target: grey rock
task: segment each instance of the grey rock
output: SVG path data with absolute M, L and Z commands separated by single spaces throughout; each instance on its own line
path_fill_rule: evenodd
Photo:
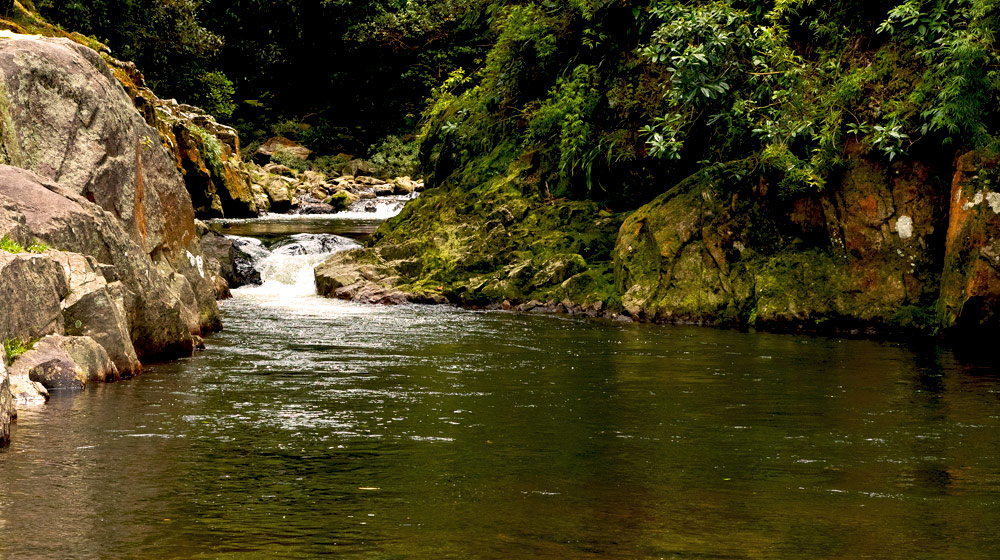
M 132 342 L 138 358 L 189 355 L 192 349 L 190 331 L 181 318 L 182 302 L 146 253 L 122 227 L 117 219 L 96 205 L 69 190 L 22 169 L 0 165 L 0 204 L 8 202 L 19 210 L 33 236 L 53 247 L 90 256 L 97 263 L 113 267 L 115 275 L 129 291 L 137 296 L 126 302 Z M 173 259 L 191 276 L 198 276 L 197 257 L 184 249 L 185 258 Z M 218 322 L 218 314 L 212 298 L 210 307 L 204 310 L 206 323 L 213 318 Z M 156 251 L 162 267 L 170 267 L 169 260 L 163 251 Z M 42 336 L 46 331 L 34 331 L 30 337 Z M 210 287 L 202 280 L 201 285 L 207 291 Z M 61 332 L 61 328 L 50 332 Z

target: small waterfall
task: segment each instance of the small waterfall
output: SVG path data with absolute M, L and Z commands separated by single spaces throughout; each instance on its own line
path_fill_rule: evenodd
M 266 254 L 256 252 L 257 258 L 252 266 L 260 273 L 261 285 L 245 286 L 234 291 L 234 295 L 244 295 L 274 297 L 302 296 L 315 294 L 315 288 L 313 270 L 317 265 L 334 253 L 360 247 L 355 241 L 344 237 L 328 234 L 295 234 L 267 250 L 258 241 L 253 248 L 263 250 Z
M 393 195 L 380 197 L 372 199 L 362 199 L 350 205 L 346 211 L 337 214 L 339 217 L 351 219 L 371 219 L 384 220 L 395 216 L 400 213 L 407 202 L 417 197 L 420 193 L 413 193 L 405 195 Z

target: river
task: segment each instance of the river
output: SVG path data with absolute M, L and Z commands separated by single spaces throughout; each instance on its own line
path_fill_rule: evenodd
M 308 279 L 315 255 L 284 255 L 260 287 L 240 288 L 221 306 L 226 329 L 206 340 L 208 349 L 188 359 L 152 366 L 133 380 L 55 394 L 46 406 L 21 411 L 10 448 L 0 452 L 0 558 L 312 558 L 331 554 L 347 558 L 789 558 L 1000 558 L 1000 375 L 994 365 L 962 361 L 947 349 L 919 345 L 638 324 L 424 306 L 366 306 L 315 297 Z M 229 224 L 226 232 L 276 237 L 299 231 L 364 236 L 372 221 L 336 222 Z

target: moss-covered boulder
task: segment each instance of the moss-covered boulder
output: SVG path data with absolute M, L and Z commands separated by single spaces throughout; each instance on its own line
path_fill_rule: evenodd
M 715 324 L 754 324 L 773 328 L 806 327 L 825 329 L 884 328 L 923 329 L 931 326 L 927 315 L 936 297 L 939 261 L 935 249 L 942 235 L 941 176 L 926 165 L 904 161 L 890 166 L 855 153 L 826 191 L 783 200 L 769 196 L 767 183 L 742 163 L 703 170 L 631 214 L 622 225 L 615 252 L 616 283 L 625 309 L 635 317 L 658 321 L 684 321 Z
M 507 299 L 509 305 L 534 301 L 557 304 L 563 300 L 605 305 L 615 301 L 611 261 L 614 236 L 620 223 L 618 216 L 590 202 L 547 199 L 538 195 L 524 177 L 523 164 L 515 163 L 510 169 L 471 189 L 443 186 L 428 189 L 377 230 L 374 248 L 331 257 L 341 275 L 355 260 L 358 276 L 364 276 L 362 269 L 373 266 L 383 279 L 392 278 L 391 288 L 417 301 L 448 301 L 473 306 L 497 304 Z M 317 283 L 325 295 L 358 299 L 359 291 L 341 288 L 325 289 L 324 266 L 317 269 Z

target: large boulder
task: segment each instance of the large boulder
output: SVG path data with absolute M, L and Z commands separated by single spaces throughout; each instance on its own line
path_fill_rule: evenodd
M 888 165 L 849 149 L 851 159 L 842 176 L 832 178 L 825 191 L 783 201 L 768 195 L 767 182 L 746 180 L 754 175 L 742 167 L 718 168 L 696 174 L 630 215 L 621 226 L 615 251 L 616 280 L 623 306 L 632 316 L 650 320 L 745 324 L 780 328 L 804 326 L 823 329 L 889 328 L 928 328 L 927 314 L 937 296 L 937 258 L 932 248 L 939 242 L 942 228 L 940 173 L 916 162 L 903 161 Z
M 186 276 L 198 297 L 198 316 L 204 319 L 202 327 L 209 330 L 218 327 L 218 314 L 212 290 L 194 263 L 200 255 L 194 224 L 194 208 L 171 152 L 159 141 L 160 133 L 151 127 L 115 78 L 111 69 L 99 53 L 66 39 L 38 38 L 0 41 L 0 118 L 4 124 L 0 162 L 30 170 L 103 208 L 138 249 L 157 263 L 166 262 L 171 269 Z M 79 250 L 67 243 L 53 245 L 99 257 L 92 252 Z
M 64 330 L 64 320 L 60 303 L 70 290 L 62 268 L 58 263 L 43 255 L 15 254 L 0 251 L 0 298 L 3 302 L 3 310 L 0 314 L 0 342 L 9 339 L 16 339 L 24 342 L 48 334 L 62 334 Z
M 108 283 L 95 258 L 79 254 L 53 250 L 46 253 L 49 258 L 61 264 L 69 284 L 69 295 L 61 302 L 66 335 L 90 336 L 105 349 L 122 377 L 130 377 L 141 372 L 141 366 L 131 341 L 127 309 L 135 296 L 120 282 Z

